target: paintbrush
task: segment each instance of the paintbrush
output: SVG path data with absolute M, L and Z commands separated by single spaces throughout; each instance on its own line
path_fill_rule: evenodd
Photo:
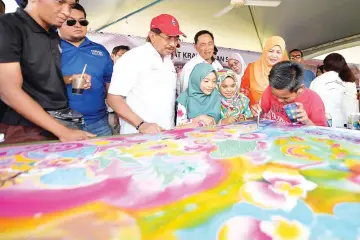
M 258 114 L 257 117 L 257 129 L 259 129 L 260 121 L 260 116 L 262 111 L 261 107 L 258 109 L 257 114 Z M 259 103 L 259 106 L 261 106 L 261 100 L 260 98 L 258 105 Z
M 261 110 L 258 111 L 257 120 L 257 129 L 259 129 L 260 119 Z

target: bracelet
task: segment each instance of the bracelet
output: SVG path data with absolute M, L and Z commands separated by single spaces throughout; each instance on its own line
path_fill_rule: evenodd
M 139 124 L 136 126 L 136 130 L 140 130 L 138 129 L 146 122 L 142 121 L 141 120 L 140 124 Z

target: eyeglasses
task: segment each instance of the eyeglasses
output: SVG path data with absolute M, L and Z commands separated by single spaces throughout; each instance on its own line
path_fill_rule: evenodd
M 88 21 L 84 19 L 85 20 L 80 20 L 78 21 L 74 19 L 69 19 L 68 21 L 67 19 L 67 25 L 69 26 L 73 26 L 77 24 L 75 23 L 79 22 L 80 25 L 86 27 L 84 26 L 88 26 L 89 22 Z
M 163 39 L 167 41 L 167 43 L 169 43 L 174 42 L 177 46 L 177 44 L 181 43 L 181 39 L 177 36 L 178 37 L 170 37 L 166 35 L 162 35 L 160 32 L 160 34 L 156 34 L 158 35 L 163 38 Z
M 302 58 L 301 55 L 294 55 L 296 56 L 292 55 L 290 57 L 291 60 L 300 59 Z
M 232 64 L 227 65 L 230 67 L 228 68 L 232 68 L 240 63 L 239 62 L 239 61 L 236 61 Z

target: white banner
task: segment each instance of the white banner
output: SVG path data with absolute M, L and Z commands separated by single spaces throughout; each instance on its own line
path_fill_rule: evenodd
M 126 45 L 132 48 L 136 47 L 145 43 L 146 39 L 142 37 L 129 36 L 106 33 L 90 32 L 86 35 L 89 39 L 103 45 L 111 54 L 113 47 L 120 45 Z M 233 53 L 240 53 L 244 59 L 246 64 L 253 62 L 259 58 L 260 53 L 256 52 L 225 48 L 217 46 L 218 50 L 217 58 L 221 63 L 225 67 L 227 67 L 227 60 L 229 56 Z M 194 44 L 183 42 L 177 50 L 177 54 L 174 60 L 175 65 L 180 65 L 184 64 L 196 55 L 197 53 L 193 45 Z

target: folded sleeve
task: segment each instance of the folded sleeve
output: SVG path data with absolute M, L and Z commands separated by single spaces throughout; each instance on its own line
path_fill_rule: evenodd
M 108 93 L 115 95 L 119 95 L 122 96 L 127 97 L 129 93 L 133 88 L 137 82 L 138 77 L 140 69 L 139 64 L 139 58 L 135 56 L 131 49 L 127 54 L 123 55 L 115 64 L 113 70 L 111 81 Z

